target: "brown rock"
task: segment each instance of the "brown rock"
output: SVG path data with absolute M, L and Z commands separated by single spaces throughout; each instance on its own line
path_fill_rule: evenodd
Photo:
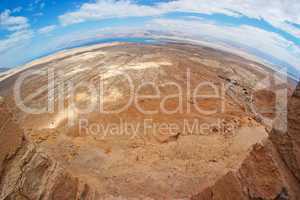
M 300 84 L 298 84 L 294 93 L 288 103 L 288 128 L 287 132 L 279 131 L 275 129 L 272 130 L 270 138 L 275 145 L 281 157 L 290 170 L 300 183 Z
M 280 196 L 285 187 L 284 179 L 283 181 L 280 171 L 275 162 L 272 158 L 273 156 L 271 152 L 265 147 L 261 145 L 255 145 L 249 156 L 245 160 L 237 171 L 233 171 L 228 173 L 224 176 L 212 186 L 203 191 L 203 192 L 192 197 L 193 200 L 230 200 L 265 199 L 275 199 Z
M 12 119 L 12 116 L 5 106 L 5 105 L 0 106 L 1 116 L 1 128 L 0 141 L 1 145 L 0 158 L 0 199 L 14 200 L 43 199 L 58 199 L 62 200 L 83 199 L 90 199 L 93 192 L 92 188 L 81 182 L 77 178 L 73 177 L 48 156 L 39 151 L 35 145 L 31 143 L 24 137 L 23 132 Z

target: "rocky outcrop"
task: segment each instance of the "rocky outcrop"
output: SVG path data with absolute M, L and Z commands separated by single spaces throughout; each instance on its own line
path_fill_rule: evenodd
M 229 172 L 212 186 L 206 189 L 202 192 L 192 197 L 193 200 L 250 200 L 254 199 L 267 200 L 274 200 L 278 199 L 282 200 L 287 199 L 297 199 L 289 197 L 289 194 L 287 188 L 288 187 L 284 179 L 283 174 L 275 160 L 273 155 L 269 148 L 262 144 L 258 144 L 253 147 L 253 149 L 249 155 L 244 161 L 238 170 Z
M 298 84 L 295 91 L 292 96 L 289 100 L 288 105 L 288 128 L 286 132 L 279 131 L 275 129 L 271 132 L 270 138 L 275 145 L 281 157 L 294 176 L 298 179 L 300 184 L 300 84 Z
M 94 199 L 95 192 L 86 184 L 67 172 L 67 170 L 60 167 L 58 163 L 42 152 L 33 144 L 28 141 L 8 110 L 6 106 L 3 103 L 0 107 L 1 126 L 0 137 L 1 146 L 0 157 L 0 199 L 17 199 L 21 200 L 30 199 L 58 199 L 62 200 L 79 199 Z
M 288 103 L 288 128 L 286 132 L 282 132 L 275 128 L 270 132 L 270 140 L 272 144 L 267 141 L 262 145 L 256 144 L 246 160 L 245 159 L 237 171 L 232 171 L 228 173 L 213 185 L 202 192 L 192 197 L 193 200 L 250 200 L 254 199 L 265 200 L 285 200 L 292 199 L 296 200 L 300 199 L 300 116 L 300 84 L 299 84 Z

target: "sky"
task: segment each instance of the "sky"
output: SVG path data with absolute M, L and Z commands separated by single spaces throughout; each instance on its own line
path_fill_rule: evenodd
M 228 45 L 242 50 L 264 59 L 278 67 L 288 67 L 290 72 L 296 76 L 300 76 L 300 0 L 294 0 L 164 0 L 65 0 L 61 1 L 55 0 L 0 0 L 0 67 L 16 67 L 38 57 L 66 48 L 92 41 L 96 41 L 104 38 L 130 36 L 139 36 L 149 33 L 156 35 L 163 35 Z

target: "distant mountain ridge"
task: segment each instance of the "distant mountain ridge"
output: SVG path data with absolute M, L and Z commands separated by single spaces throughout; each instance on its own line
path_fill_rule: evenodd
M 0 68 L 0 73 L 4 72 L 10 69 L 8 68 Z

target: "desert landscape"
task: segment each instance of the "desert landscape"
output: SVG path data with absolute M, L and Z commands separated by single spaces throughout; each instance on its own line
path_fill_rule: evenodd
M 272 68 L 255 61 L 227 52 L 204 46 L 173 42 L 162 44 L 123 43 L 118 42 L 84 47 L 67 50 L 36 60 L 17 69 L 5 72 L 0 78 L 1 113 L 0 118 L 1 129 L 0 140 L 0 199 L 176 199 L 235 199 L 296 200 L 300 198 L 299 151 L 299 102 L 299 87 L 295 90 L 297 82 L 289 78 L 281 87 L 284 87 L 289 98 L 288 109 L 288 126 L 286 132 L 277 130 L 267 120 L 274 120 L 277 125 L 283 122 L 276 120 L 278 113 L 274 85 L 264 88 L 270 74 L 274 82 L 282 79 Z M 21 92 L 20 97 L 23 107 L 38 109 L 49 108 L 40 113 L 29 113 L 21 109 L 14 93 L 18 88 Z M 77 112 L 91 105 L 92 109 L 87 112 Z M 22 84 L 17 84 L 25 74 L 29 74 L 22 80 Z M 54 81 L 49 84 L 49 77 Z

